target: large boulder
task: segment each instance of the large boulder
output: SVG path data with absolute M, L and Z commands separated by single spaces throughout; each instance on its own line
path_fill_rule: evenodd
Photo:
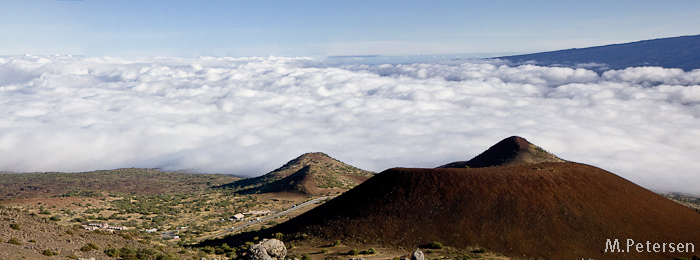
M 286 256 L 287 252 L 286 248 L 283 242 L 279 240 L 275 239 L 265 239 L 257 244 L 251 246 L 248 251 L 247 258 L 249 260 L 284 260 Z
M 411 260 L 425 260 L 425 257 L 423 252 L 419 249 L 417 249 L 411 256 Z

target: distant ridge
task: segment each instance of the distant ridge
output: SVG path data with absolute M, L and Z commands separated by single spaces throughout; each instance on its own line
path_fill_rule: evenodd
M 354 187 L 375 174 L 340 162 L 324 153 L 316 152 L 314 153 L 306 153 L 288 162 L 279 168 L 259 177 L 240 180 L 235 182 L 220 186 L 222 188 L 234 189 L 241 193 L 291 192 L 312 195 L 317 195 L 325 192 L 347 190 Z
M 104 191 L 146 195 L 201 191 L 213 186 L 232 182 L 241 179 L 232 175 L 214 174 L 193 174 L 181 172 L 170 172 L 153 169 L 131 168 L 123 168 L 123 169 L 105 170 L 71 173 L 47 172 L 7 174 L 0 174 L 0 200 L 21 199 L 28 199 L 57 196 L 75 196 L 81 194 L 99 194 Z
M 550 66 L 555 65 L 571 67 L 576 67 L 582 64 L 594 65 L 590 68 L 599 72 L 611 69 L 624 69 L 629 67 L 652 66 L 658 66 L 668 68 L 678 68 L 688 71 L 700 68 L 700 35 L 693 35 L 640 41 L 634 42 L 576 49 L 570 49 L 530 54 L 499 57 L 516 63 L 535 61 L 539 64 Z M 603 66 L 596 66 L 591 63 L 606 64 Z
M 393 168 L 380 173 L 334 199 L 282 224 L 257 232 L 227 238 L 217 243 L 239 244 L 256 237 L 268 237 L 279 231 L 290 239 L 309 236 L 309 241 L 326 244 L 340 239 L 343 244 L 359 246 L 379 245 L 393 247 L 413 248 L 435 241 L 457 248 L 480 247 L 520 259 L 669 259 L 680 257 L 692 257 L 697 251 L 691 253 L 666 250 L 662 252 L 605 252 L 607 239 L 619 239 L 620 249 L 625 250 L 628 239 L 641 243 L 690 243 L 700 247 L 700 214 L 611 173 L 596 167 L 572 162 L 547 162 L 496 167 L 419 169 Z M 530 145 L 521 138 L 511 137 L 491 148 L 516 146 L 520 150 L 527 150 Z
M 498 166 L 512 166 L 552 162 L 563 162 L 565 161 L 529 142 L 524 138 L 516 136 L 511 136 L 499 142 L 469 161 L 463 161 L 455 162 L 440 166 L 439 168 L 467 168 L 465 167 L 476 168 Z

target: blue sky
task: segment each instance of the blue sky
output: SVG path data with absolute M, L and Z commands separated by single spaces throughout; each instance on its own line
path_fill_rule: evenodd
M 64 54 L 95 56 L 261 56 L 390 55 L 519 52 L 532 52 L 617 43 L 656 38 L 700 34 L 700 1 L 357 1 L 190 1 L 130 0 L 110 1 L 0 0 L 0 55 L 36 54 L 41 55 Z

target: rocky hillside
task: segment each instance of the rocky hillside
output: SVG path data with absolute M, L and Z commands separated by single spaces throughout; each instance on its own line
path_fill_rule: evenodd
M 323 153 L 306 153 L 290 161 L 281 167 L 271 172 L 259 177 L 241 180 L 221 186 L 223 188 L 237 190 L 241 193 L 293 192 L 314 195 L 330 192 L 342 191 L 350 189 L 370 178 L 374 173 L 357 168 L 346 164 Z
M 462 161 L 450 163 L 437 168 L 475 168 L 499 166 L 513 166 L 552 162 L 563 162 L 565 161 L 539 147 L 529 142 L 524 138 L 516 136 L 512 136 L 501 141 L 494 145 L 484 152 L 469 161 Z
M 128 251 L 135 254 L 139 252 L 143 255 L 147 255 L 154 258 L 167 256 L 178 258 L 190 255 L 179 255 L 172 249 L 160 247 L 138 237 L 137 233 L 122 231 L 116 233 L 87 231 L 79 224 L 74 227 L 58 225 L 48 218 L 41 215 L 31 214 L 1 205 L 0 206 L 0 259 L 75 259 L 79 258 L 116 259 L 108 256 L 105 252 L 111 249 Z

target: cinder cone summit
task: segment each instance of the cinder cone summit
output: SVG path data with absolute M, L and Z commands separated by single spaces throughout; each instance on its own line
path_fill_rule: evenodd
M 440 166 L 439 168 L 475 168 L 499 166 L 513 166 L 552 162 L 563 162 L 565 161 L 541 148 L 529 142 L 524 138 L 516 136 L 511 136 L 499 142 L 469 161 L 463 161 L 455 162 Z

